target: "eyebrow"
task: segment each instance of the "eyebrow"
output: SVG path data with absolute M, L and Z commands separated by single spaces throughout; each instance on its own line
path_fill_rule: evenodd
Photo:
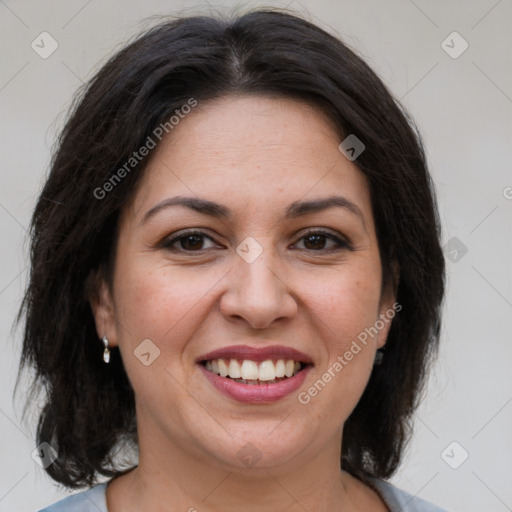
M 228 207 L 212 201 L 201 198 L 177 196 L 176 197 L 168 198 L 158 203 L 146 212 L 141 222 L 141 225 L 145 223 L 152 217 L 162 210 L 176 206 L 182 206 L 193 210 L 205 215 L 220 219 L 228 219 L 232 216 L 232 212 Z M 365 226 L 364 217 L 359 207 L 349 200 L 342 196 L 328 196 L 330 197 L 316 199 L 307 201 L 296 201 L 290 204 L 286 210 L 284 218 L 288 220 L 325 210 L 334 207 L 339 207 L 347 210 L 358 216 Z

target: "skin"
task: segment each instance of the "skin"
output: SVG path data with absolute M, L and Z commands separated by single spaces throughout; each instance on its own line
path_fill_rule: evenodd
M 370 377 L 376 350 L 385 344 L 390 322 L 306 405 L 297 401 L 298 392 L 305 391 L 327 371 L 365 328 L 373 325 L 396 301 L 391 292 L 381 293 L 381 266 L 367 179 L 338 149 L 340 138 L 318 110 L 300 101 L 256 96 L 230 96 L 197 105 L 156 148 L 133 200 L 122 212 L 112 290 L 101 280 L 96 298 L 91 301 L 99 337 L 108 336 L 111 347 L 118 346 L 135 393 L 140 453 L 138 468 L 113 480 L 106 490 L 109 512 L 150 510 L 217 511 L 387 511 L 385 504 L 373 490 L 339 468 L 343 425 L 359 400 Z M 241 404 L 219 393 L 202 374 L 194 359 L 208 351 L 238 343 L 258 347 L 279 343 L 300 350 L 313 358 L 314 366 L 299 390 L 272 404 Z M 196 196 L 220 203 L 234 211 L 231 219 L 215 219 L 182 206 L 163 208 L 143 223 L 144 215 L 160 201 L 179 195 Z M 284 209 L 292 202 L 326 197 L 340 194 L 358 207 L 361 217 L 346 208 L 335 207 L 284 221 Z M 239 256 L 235 249 L 248 237 L 255 238 L 264 252 L 250 264 Z M 147 367 L 134 354 L 135 348 L 148 338 L 160 349 L 160 356 Z M 198 240 L 183 239 L 166 248 L 160 242 L 187 228 L 198 228 L 206 235 Z M 257 447 L 262 459 L 248 468 L 236 454 L 248 441 Z M 325 236 L 317 241 L 303 236 L 320 227 L 350 241 L 351 251 Z

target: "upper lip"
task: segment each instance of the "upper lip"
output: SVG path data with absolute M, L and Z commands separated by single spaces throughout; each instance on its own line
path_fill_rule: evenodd
M 312 363 L 312 359 L 305 354 L 295 349 L 281 345 L 272 345 L 264 347 L 253 347 L 246 345 L 234 345 L 217 349 L 200 356 L 196 359 L 196 363 L 200 363 L 204 361 L 216 359 L 227 359 L 250 360 L 257 362 L 261 362 L 266 360 L 289 359 L 300 362 L 307 363 Z

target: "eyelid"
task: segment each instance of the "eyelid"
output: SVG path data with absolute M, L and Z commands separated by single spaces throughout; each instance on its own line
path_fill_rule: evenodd
M 327 238 L 336 242 L 337 247 L 329 249 L 324 249 L 316 251 L 314 250 L 305 250 L 308 252 L 314 253 L 316 252 L 320 254 L 323 253 L 327 253 L 339 251 L 343 249 L 353 250 L 353 246 L 349 239 L 345 236 L 327 229 L 325 228 L 309 228 L 304 232 L 300 233 L 296 236 L 298 236 L 297 242 L 301 241 L 304 238 L 315 235 L 321 235 Z
M 158 244 L 163 248 L 169 248 L 175 243 L 182 238 L 185 238 L 189 236 L 194 236 L 203 237 L 208 239 L 217 244 L 215 240 L 203 230 L 198 228 L 191 228 L 176 232 L 166 237 Z M 203 250 L 193 251 L 187 251 L 181 250 L 184 252 L 200 252 Z

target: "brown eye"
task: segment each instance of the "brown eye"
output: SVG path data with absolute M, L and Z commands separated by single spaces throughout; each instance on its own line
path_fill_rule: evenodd
M 201 249 L 203 244 L 203 240 L 202 240 L 201 236 L 193 235 L 188 235 L 180 238 L 181 248 L 188 250 Z
M 213 242 L 211 238 L 204 233 L 199 231 L 189 231 L 187 232 L 183 232 L 178 235 L 166 240 L 162 243 L 162 247 L 171 250 L 194 252 L 198 252 L 205 249 L 203 246 L 205 239 L 207 239 Z
M 309 251 L 320 252 L 330 252 L 343 249 L 350 249 L 350 246 L 348 242 L 336 236 L 329 232 L 318 230 L 316 231 L 311 231 L 303 236 L 300 240 L 304 240 L 305 249 Z M 334 247 L 326 248 L 326 240 L 334 241 Z

